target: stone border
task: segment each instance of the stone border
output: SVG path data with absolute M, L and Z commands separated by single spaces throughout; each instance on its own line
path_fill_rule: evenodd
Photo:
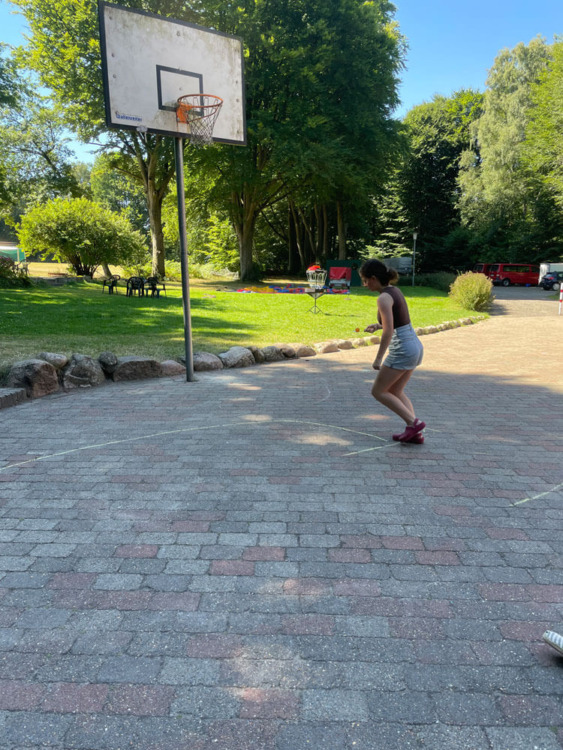
M 13 363 L 6 380 L 6 387 L 0 387 L 0 409 L 59 392 L 64 392 L 101 385 L 107 382 L 131 381 L 152 378 L 175 376 L 186 374 L 185 359 L 160 361 L 154 359 L 137 356 L 118 357 L 111 352 L 102 352 L 97 359 L 81 354 L 72 354 L 70 358 L 63 354 L 42 352 L 35 358 Z M 349 339 L 334 339 L 309 346 L 304 344 L 277 344 L 261 348 L 254 346 L 235 346 L 218 355 L 205 352 L 194 352 L 194 371 L 199 372 L 245 367 L 259 364 L 313 356 L 378 344 L 380 340 L 377 336 Z M 438 325 L 414 329 L 419 336 L 431 334 L 475 323 L 487 317 L 481 315 L 443 323 Z

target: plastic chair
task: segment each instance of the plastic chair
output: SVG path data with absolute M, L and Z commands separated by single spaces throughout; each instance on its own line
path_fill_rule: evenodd
M 107 285 L 109 295 L 112 294 L 114 290 L 117 294 L 118 281 L 122 278 L 118 275 L 113 275 L 108 278 L 103 279 L 102 294 Z
M 128 278 L 127 282 L 127 289 L 126 296 L 133 296 L 136 291 L 139 297 L 144 295 L 144 280 L 140 277 L 134 277 L 136 276 Z
M 166 296 L 166 288 L 164 283 L 159 281 L 158 277 L 153 276 L 145 279 L 145 292 L 147 295 L 149 294 L 154 297 L 154 296 L 159 297 L 161 291 L 165 291 L 164 292 Z

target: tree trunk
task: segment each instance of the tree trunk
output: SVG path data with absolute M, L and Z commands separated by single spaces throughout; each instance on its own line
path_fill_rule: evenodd
M 149 178 L 147 189 L 147 201 L 149 217 L 152 252 L 152 274 L 163 278 L 165 274 L 165 256 L 162 217 L 162 199 L 155 188 L 154 180 Z
M 322 254 L 325 259 L 328 259 L 329 249 L 329 238 L 328 217 L 328 213 L 326 204 L 323 204 L 323 247 Z
M 337 203 L 337 220 L 338 242 L 338 259 L 342 260 L 346 259 L 346 243 L 345 226 L 342 207 L 342 205 L 339 200 Z
M 297 237 L 295 223 L 291 209 L 288 204 L 288 272 L 292 274 L 296 273 L 300 270 L 299 265 L 299 260 L 297 246 Z
M 247 280 L 252 276 L 253 266 L 253 244 L 255 227 L 258 214 L 258 207 L 247 193 L 235 194 L 232 199 L 234 212 L 233 223 L 238 240 L 239 246 L 240 280 L 243 281 Z

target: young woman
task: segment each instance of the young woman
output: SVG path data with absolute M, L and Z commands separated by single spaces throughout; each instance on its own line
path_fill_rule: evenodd
M 412 326 L 405 297 L 399 289 L 392 285 L 398 282 L 398 273 L 377 260 L 368 260 L 361 266 L 360 273 L 363 283 L 370 291 L 378 293 L 378 323 L 369 325 L 365 328 L 365 332 L 372 333 L 382 329 L 380 345 L 373 367 L 378 373 L 372 389 L 372 394 L 377 400 L 404 420 L 406 427 L 402 433 L 394 434 L 393 439 L 402 442 L 423 443 L 424 439 L 422 432 L 426 424 L 417 419 L 412 402 L 403 392 L 415 368 L 422 362 L 423 348 Z M 388 350 L 387 358 L 382 359 Z

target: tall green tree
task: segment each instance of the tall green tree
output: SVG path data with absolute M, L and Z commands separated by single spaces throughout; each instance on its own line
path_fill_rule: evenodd
M 464 222 L 480 239 L 483 260 L 538 260 L 553 241 L 553 226 L 560 222 L 554 212 L 553 199 L 526 166 L 523 156 L 523 146 L 533 106 L 533 90 L 547 69 L 551 59 L 551 49 L 544 39 L 537 37 L 527 45 L 520 43 L 513 50 L 503 49 L 497 57 L 488 75 L 483 114 L 472 126 L 472 135 L 478 146 L 478 159 L 473 152 L 465 153 L 459 180 L 461 211 Z
M 26 65 L 39 74 L 41 83 L 52 92 L 55 102 L 61 107 L 67 123 L 84 142 L 97 142 L 101 149 L 114 154 L 116 166 L 140 184 L 144 191 L 148 210 L 153 258 L 154 273 L 164 274 L 164 246 L 162 226 L 162 203 L 174 174 L 174 164 L 172 140 L 161 136 L 118 130 L 108 132 L 105 125 L 98 22 L 98 8 L 96 0 L 12 0 L 23 11 L 31 32 L 27 46 L 20 51 L 21 64 Z M 193 15 L 180 0 L 123 0 L 122 5 L 192 20 Z
M 563 210 L 563 40 L 561 39 L 554 43 L 551 49 L 551 59 L 546 68 L 531 87 L 531 104 L 522 151 L 525 165 L 536 174 L 545 187 L 549 190 L 558 206 Z
M 253 244 L 257 222 L 265 210 L 281 200 L 291 197 L 296 207 L 305 194 L 310 208 L 322 212 L 322 206 L 329 203 L 340 208 L 340 235 L 343 240 L 344 219 L 348 205 L 365 198 L 384 178 L 396 132 L 391 113 L 397 101 L 397 81 L 402 62 L 402 40 L 392 19 L 393 6 L 384 0 L 279 0 L 275 3 L 256 0 L 233 6 L 224 2 L 215 5 L 205 2 L 207 24 L 222 28 L 243 38 L 246 52 L 245 67 L 247 102 L 248 148 L 213 150 L 204 155 L 219 174 L 215 189 L 216 198 L 228 207 L 239 241 L 242 279 L 252 272 Z
M 427 269 L 455 268 L 464 262 L 456 253 L 454 257 L 446 244 L 446 237 L 460 225 L 457 181 L 462 155 L 471 145 L 470 126 L 482 113 L 483 94 L 470 89 L 461 89 L 449 97 L 435 96 L 431 101 L 412 108 L 405 116 L 403 126 L 404 148 L 399 164 L 383 195 L 376 202 L 376 218 L 374 247 L 404 254 L 404 247 L 412 248 L 413 232 L 417 231 L 417 266 Z
M 409 143 L 409 151 L 404 167 L 401 171 L 401 197 L 412 231 L 418 231 L 418 246 L 422 268 L 448 268 L 450 258 L 444 247 L 444 240 L 460 223 L 457 180 L 463 152 L 471 147 L 470 127 L 482 113 L 483 94 L 470 89 L 457 91 L 450 97 L 435 96 L 432 102 L 413 108 L 405 118 Z

